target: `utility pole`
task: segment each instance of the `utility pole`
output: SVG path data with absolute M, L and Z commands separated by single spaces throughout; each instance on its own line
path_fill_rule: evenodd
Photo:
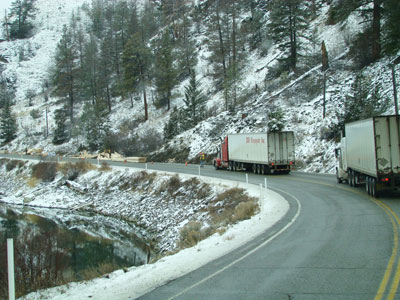
M 329 68 L 329 64 L 328 53 L 325 44 L 325 42 L 323 41 L 321 47 L 322 57 L 322 61 L 323 81 L 323 117 L 325 120 L 326 114 L 326 73 Z
M 397 115 L 399 114 L 398 103 L 397 92 L 396 77 L 395 70 L 395 66 L 400 63 L 400 56 L 392 60 L 390 64 L 392 72 L 393 90 L 394 100 L 395 110 L 395 114 Z

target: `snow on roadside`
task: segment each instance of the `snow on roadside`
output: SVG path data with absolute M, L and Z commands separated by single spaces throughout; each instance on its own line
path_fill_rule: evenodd
M 26 300 L 47 299 L 59 300 L 63 299 L 76 300 L 86 298 L 92 298 L 98 300 L 105 300 L 134 299 L 176 278 L 180 277 L 245 244 L 264 232 L 283 217 L 286 213 L 289 207 L 288 203 L 278 194 L 270 190 L 266 190 L 256 186 L 243 183 L 237 183 L 213 178 L 201 177 L 202 181 L 219 185 L 243 188 L 252 196 L 261 197 L 261 212 L 248 220 L 243 221 L 230 227 L 223 235 L 215 234 L 193 247 L 182 250 L 176 254 L 162 258 L 155 263 L 131 268 L 126 272 L 119 270 L 114 272 L 107 278 L 99 278 L 91 281 L 71 284 L 34 293 L 22 298 Z

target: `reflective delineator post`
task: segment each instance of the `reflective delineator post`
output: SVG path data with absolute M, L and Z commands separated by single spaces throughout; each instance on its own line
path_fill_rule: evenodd
M 248 174 L 246 172 L 246 183 L 248 184 L 249 183 Z
M 8 276 L 9 296 L 9 300 L 15 300 L 15 286 L 14 267 L 14 254 L 13 243 L 13 239 L 7 239 L 7 248 L 8 268 Z

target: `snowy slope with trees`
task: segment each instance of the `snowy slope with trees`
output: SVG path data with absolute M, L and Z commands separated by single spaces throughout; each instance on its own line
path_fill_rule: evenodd
M 333 152 L 341 124 L 353 114 L 361 114 L 348 102 L 369 99 L 362 110 L 372 113 L 393 113 L 391 79 L 388 63 L 399 52 L 395 28 L 390 27 L 396 17 L 389 9 L 398 5 L 396 1 L 388 1 L 381 9 L 381 38 L 384 46 L 376 55 L 375 39 L 362 44 L 369 31 L 374 29 L 374 3 L 366 1 L 301 1 L 294 11 L 286 3 L 257 1 L 234 2 L 188 1 L 155 2 L 139 1 L 58 1 L 36 0 L 34 4 L 26 37 L 0 43 L 2 62 L 2 89 L 11 102 L 16 119 L 16 131 L 10 138 L 4 139 L 3 150 L 22 151 L 27 148 L 41 148 L 44 152 L 70 154 L 86 149 L 94 152 L 109 149 L 128 155 L 146 155 L 152 159 L 166 161 L 173 159 L 180 161 L 195 159 L 200 150 L 212 156 L 221 136 L 231 132 L 262 131 L 277 128 L 296 131 L 297 168 L 315 172 L 334 172 Z M 323 76 L 320 48 L 324 41 L 328 61 L 325 115 L 323 117 Z M 290 17 L 299 24 L 295 29 L 287 26 Z M 291 42 L 290 35 L 298 37 L 296 43 Z M 8 17 L 13 21 L 16 13 Z

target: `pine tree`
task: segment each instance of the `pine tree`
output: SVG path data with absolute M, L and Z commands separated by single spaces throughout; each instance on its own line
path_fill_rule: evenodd
M 58 145 L 62 144 L 66 141 L 68 140 L 68 134 L 66 126 L 67 114 L 67 109 L 64 107 L 60 109 L 56 109 L 54 119 L 55 119 L 56 127 L 53 137 L 53 144 Z
M 389 55 L 395 55 L 400 48 L 400 29 L 399 25 L 400 15 L 400 1 L 396 0 L 384 0 L 383 3 L 383 18 L 386 20 L 383 24 L 383 28 L 382 32 L 384 32 L 383 37 L 383 49 L 385 53 Z
M 268 121 L 267 128 L 268 126 L 268 131 L 272 132 L 277 131 L 282 131 L 286 125 L 284 112 L 283 111 L 280 107 L 272 107 L 268 114 Z
M 167 141 L 171 140 L 173 138 L 180 133 L 181 129 L 181 110 L 177 109 L 177 107 L 174 107 L 173 111 L 171 112 L 170 117 L 167 123 L 165 124 L 164 129 L 164 140 Z
M 91 104 L 86 103 L 84 106 L 83 111 L 81 118 L 82 129 L 88 146 L 91 151 L 100 150 L 103 148 L 105 139 L 109 131 L 110 126 L 107 108 L 107 105 L 103 102 L 99 100 L 94 106 Z
M 308 27 L 309 10 L 304 0 L 287 0 L 289 1 L 272 0 L 272 4 L 270 14 L 270 31 L 272 39 L 279 45 L 279 49 L 286 55 L 284 61 L 289 70 L 296 71 L 299 54 L 302 49 L 302 45 L 301 38 L 304 38 L 304 32 Z
M 149 48 L 146 44 L 143 36 L 141 32 L 137 32 L 128 40 L 122 55 L 124 76 L 124 89 L 126 92 L 131 94 L 135 92 L 142 93 L 143 95 L 145 120 L 148 121 L 148 109 L 146 88 L 147 84 L 147 78 L 150 71 L 152 54 Z
M 16 138 L 17 128 L 16 118 L 13 114 L 11 108 L 10 103 L 7 101 L 3 107 L 2 110 L 1 114 L 0 133 L 0 139 L 1 139 L 3 143 L 7 143 L 11 141 Z
M 32 23 L 30 21 L 35 18 L 36 7 L 35 9 L 36 0 L 16 0 L 11 3 L 11 11 L 9 17 L 12 21 L 11 23 L 10 36 L 13 39 L 20 39 L 28 37 L 33 27 Z
M 343 129 L 345 124 L 351 122 L 376 116 L 384 113 L 388 110 L 390 103 L 389 98 L 383 98 L 381 94 L 382 87 L 381 87 L 380 83 L 371 83 L 371 81 L 361 73 L 357 73 L 351 87 L 351 91 L 345 98 L 343 111 L 337 113 L 338 121 L 339 119 L 338 129 Z
M 155 83 L 157 87 L 158 97 L 157 105 L 160 107 L 166 105 L 169 112 L 171 105 L 172 90 L 177 83 L 177 71 L 174 66 L 174 62 L 175 58 L 174 56 L 172 39 L 170 35 L 170 31 L 168 28 L 163 34 L 161 39 L 158 43 L 155 53 L 155 69 L 157 70 L 155 74 Z
M 185 97 L 184 99 L 185 107 L 182 112 L 182 129 L 185 130 L 195 127 L 198 123 L 204 119 L 206 114 L 206 99 L 199 88 L 199 83 L 196 79 L 196 75 L 193 69 L 190 73 L 190 78 L 189 85 L 185 87 Z
M 53 72 L 53 83 L 55 87 L 55 93 L 59 96 L 68 98 L 69 117 L 72 126 L 74 122 L 74 106 L 76 99 L 76 89 L 77 89 L 80 67 L 77 61 L 77 53 L 76 46 L 73 41 L 71 31 L 64 25 L 62 37 L 57 47 L 55 59 L 55 66 Z

